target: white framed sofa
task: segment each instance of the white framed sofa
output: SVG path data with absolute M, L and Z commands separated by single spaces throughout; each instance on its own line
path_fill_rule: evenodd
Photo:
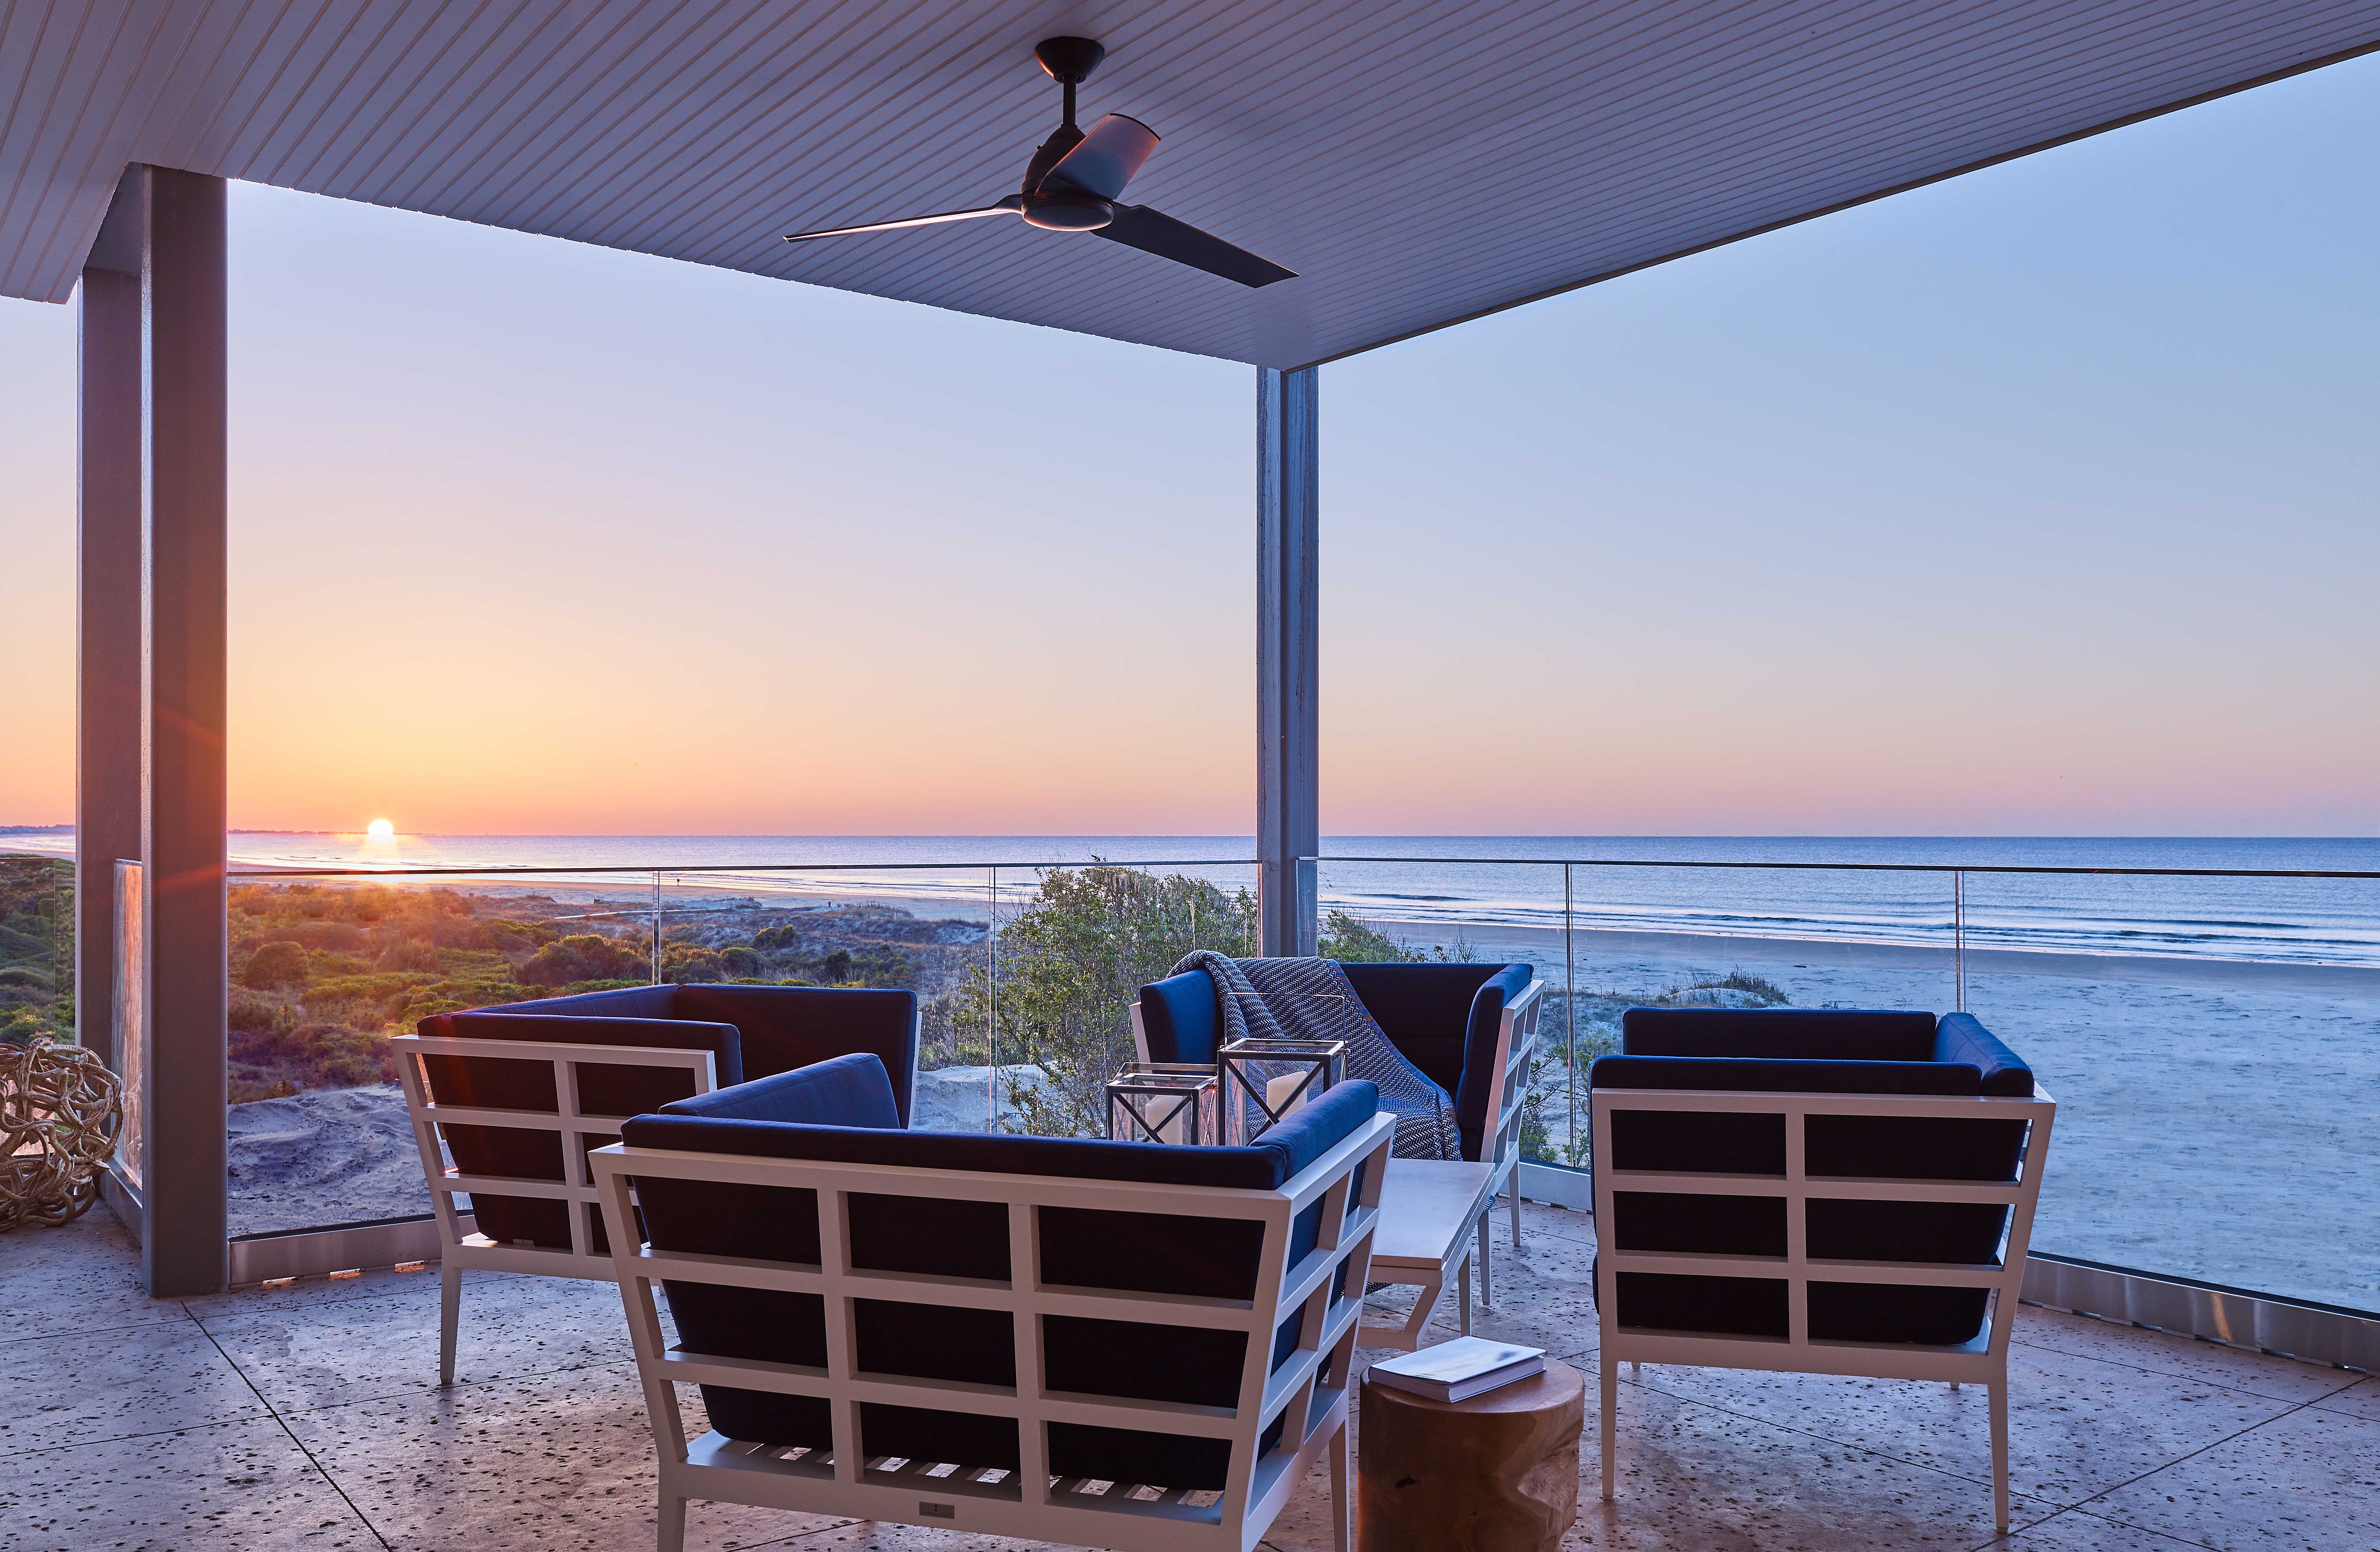
M 2009 1527 L 2007 1353 L 2057 1106 L 2026 1065 L 1969 1014 L 1856 1010 L 1630 1008 L 1622 1017 L 1622 1050 L 1590 1068 L 1598 1253 L 1594 1279 L 1600 1332 L 1603 1498 L 1613 1497 L 1619 1364 L 1646 1363 L 1977 1384 L 1985 1387 L 1997 1525 Z
M 714 1499 L 1140 1552 L 1250 1552 L 1311 1464 L 1330 1461 L 1339 1546 L 1349 1546 L 1352 1488 L 1347 1415 L 1355 1332 L 1392 1127 L 1369 1083 L 1344 1083 L 1247 1148 L 901 1131 L 880 1067 L 858 1055 L 686 1101 L 626 1123 L 622 1143 L 592 1155 L 659 1457 L 660 1549 L 678 1552 L 688 1499 Z M 698 1385 L 710 1429 L 689 1437 L 679 1387 Z M 664 1341 L 663 1302 L 678 1336 Z
M 391 1042 L 442 1243 L 441 1386 L 454 1383 L 463 1272 L 472 1269 L 611 1280 L 615 1275 L 587 1154 L 617 1139 L 622 1121 L 670 1103 L 855 1051 L 874 1054 L 887 1073 L 900 1125 L 909 1118 L 919 1026 L 915 994 L 902 990 L 659 984 L 436 1015 Z

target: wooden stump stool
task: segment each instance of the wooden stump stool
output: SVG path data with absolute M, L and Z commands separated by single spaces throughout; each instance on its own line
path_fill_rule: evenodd
M 1458 1403 L 1440 1403 L 1366 1379 L 1362 1387 L 1358 1456 L 1357 1544 L 1362 1552 L 1553 1552 L 1576 1516 L 1585 1386 L 1576 1370 L 1548 1358 L 1544 1373 Z

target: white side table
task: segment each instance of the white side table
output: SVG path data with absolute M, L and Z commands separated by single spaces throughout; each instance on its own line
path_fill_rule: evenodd
M 1461 1330 L 1466 1336 L 1471 1330 L 1470 1260 L 1478 1226 L 1494 1201 L 1495 1167 L 1486 1163 L 1390 1158 L 1381 1191 L 1369 1274 L 1370 1282 L 1420 1288 L 1412 1311 L 1402 1326 L 1365 1323 L 1357 1338 L 1364 1347 L 1415 1350 L 1451 1274 L 1457 1279 Z

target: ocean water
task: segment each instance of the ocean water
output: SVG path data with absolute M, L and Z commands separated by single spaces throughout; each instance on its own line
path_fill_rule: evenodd
M 1440 929 L 1468 924 L 1558 928 L 1567 921 L 1578 929 L 1948 947 L 1958 930 L 1969 947 L 2380 967 L 2380 878 L 2155 876 L 1971 871 L 1964 874 L 1889 871 L 1908 867 L 2239 870 L 2380 874 L 2380 838 L 1482 837 L 1328 837 L 1325 856 L 1318 871 L 1323 903 L 1364 918 Z M 1249 837 L 1160 836 L 1050 837 L 404 836 L 379 842 L 353 833 L 235 832 L 230 843 L 236 869 L 532 869 L 577 885 L 648 890 L 657 872 L 674 893 L 711 886 L 756 895 L 869 895 L 908 898 L 978 915 L 997 882 L 1004 909 L 1029 896 L 1038 868 L 1102 860 L 1161 864 L 1231 886 L 1253 884 Z M 0 849 L 70 855 L 71 835 L 0 836 Z

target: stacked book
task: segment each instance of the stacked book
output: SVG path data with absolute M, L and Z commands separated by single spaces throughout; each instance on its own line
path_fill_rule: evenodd
M 1463 1336 L 1409 1354 L 1374 1363 L 1367 1372 L 1372 1381 L 1442 1402 L 1457 1402 L 1543 1372 L 1545 1350 Z

